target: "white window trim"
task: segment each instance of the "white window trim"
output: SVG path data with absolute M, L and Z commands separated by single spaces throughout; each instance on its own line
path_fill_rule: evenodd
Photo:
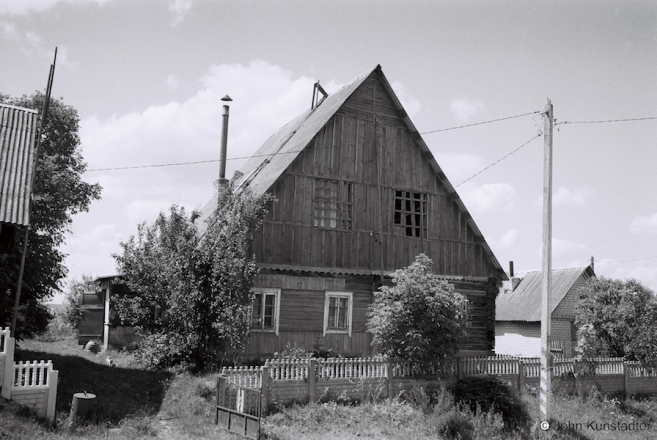
M 274 322 L 274 329 L 250 328 L 251 332 L 270 333 L 275 333 L 278 337 L 279 333 L 279 325 L 280 307 L 281 289 L 277 288 L 269 288 L 255 287 L 251 289 L 255 293 L 275 293 Z
M 328 333 L 344 334 L 348 333 L 350 337 L 352 333 L 352 322 L 353 300 L 353 292 L 333 291 L 326 291 L 325 294 L 324 321 L 323 330 L 324 330 L 323 334 L 324 336 Z M 329 310 L 330 302 L 330 297 L 339 297 L 348 298 L 348 314 L 347 319 L 348 325 L 348 329 L 344 330 L 328 329 Z

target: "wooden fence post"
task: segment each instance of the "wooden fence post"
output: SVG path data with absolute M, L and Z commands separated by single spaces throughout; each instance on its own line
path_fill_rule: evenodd
M 624 359 L 623 363 L 624 379 L 624 391 L 626 396 L 630 396 L 629 383 L 629 369 L 626 361 Z
M 463 377 L 463 358 L 461 357 L 457 357 L 457 380 L 461 380 Z
M 518 359 L 518 389 L 521 393 L 522 392 L 524 385 L 525 380 L 524 369 L 524 365 L 522 361 L 522 359 Z
M 46 417 L 49 422 L 51 426 L 55 426 L 56 420 L 55 416 L 56 402 L 58 386 L 58 370 L 50 370 L 48 380 L 49 387 L 48 392 L 48 398 L 46 404 Z
M 270 382 L 269 367 L 265 366 L 262 367 L 261 386 L 261 413 L 266 413 L 268 408 L 269 400 L 270 386 Z
M 316 398 L 316 377 L 317 359 L 310 359 L 308 363 L 308 390 L 309 402 L 314 402 Z
M 14 373 L 14 361 L 15 339 L 10 337 L 5 337 L 5 359 L 4 376 L 2 386 L 2 397 L 8 400 L 11 398 L 11 390 L 13 385 Z
M 387 382 L 387 386 L 388 398 L 392 399 L 394 396 L 394 388 L 393 371 L 393 367 L 392 360 L 388 359 L 385 365 L 385 371 Z

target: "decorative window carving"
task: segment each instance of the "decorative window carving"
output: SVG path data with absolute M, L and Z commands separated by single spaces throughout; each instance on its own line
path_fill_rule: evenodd
M 278 333 L 278 322 L 280 306 L 280 289 L 268 288 L 252 288 L 255 295 L 251 313 L 251 329 L 255 331 L 266 331 Z
M 324 334 L 329 333 L 348 333 L 351 337 L 353 297 L 353 292 L 333 292 L 327 291 L 325 298 L 324 323 Z
M 353 186 L 351 182 L 347 182 L 327 179 L 316 179 L 315 183 L 313 205 L 314 203 L 314 226 L 328 228 L 347 230 L 352 229 L 353 197 Z
M 394 204 L 394 225 L 402 231 L 404 235 L 412 237 L 427 238 L 427 194 L 401 190 L 396 190 Z

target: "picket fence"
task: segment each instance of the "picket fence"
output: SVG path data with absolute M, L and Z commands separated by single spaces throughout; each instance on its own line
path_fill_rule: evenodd
M 15 339 L 10 337 L 10 328 L 0 329 L 0 384 L 3 398 L 13 400 L 22 405 L 34 409 L 38 415 L 45 418 L 53 425 L 55 419 L 55 412 L 58 378 L 58 371 L 53 369 L 52 361 L 42 361 L 14 362 Z
M 347 359 L 343 358 L 313 359 L 316 364 L 314 377 L 317 382 L 348 379 L 376 379 L 387 378 L 389 374 L 395 378 L 407 378 L 433 376 L 443 377 L 477 375 L 520 376 L 525 379 L 538 379 L 540 375 L 540 358 L 521 358 L 505 356 L 490 356 L 488 357 L 460 357 L 451 363 L 439 367 L 435 365 L 423 365 L 418 363 L 392 360 L 381 357 L 355 358 Z M 630 362 L 620 358 L 595 358 L 586 360 L 576 359 L 553 359 L 553 377 L 604 376 L 626 375 L 631 378 L 657 378 L 657 370 L 640 367 L 639 362 Z M 269 381 L 280 382 L 309 381 L 309 359 L 271 359 L 266 361 L 265 367 L 224 367 L 220 373 L 239 385 L 249 388 L 261 388 L 263 371 L 268 371 Z

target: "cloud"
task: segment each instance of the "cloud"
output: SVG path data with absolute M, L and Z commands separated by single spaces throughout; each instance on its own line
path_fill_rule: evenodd
M 451 101 L 450 106 L 450 113 L 455 116 L 458 121 L 462 122 L 466 122 L 470 121 L 473 116 L 484 111 L 484 105 L 482 101 L 474 101 L 464 98 L 456 98 Z
M 657 292 L 657 265 L 655 265 L 654 260 L 635 261 L 619 262 L 614 260 L 603 259 L 595 261 L 595 266 L 594 268 L 596 275 L 611 278 L 623 280 L 632 278 L 639 281 L 646 286 L 651 286 L 652 290 Z
M 174 27 L 178 25 L 184 18 L 191 8 L 192 4 L 192 0 L 174 0 L 169 6 L 169 11 L 173 13 L 174 17 L 172 21 L 172 26 Z
M 2 21 L 4 22 L 0 22 L 0 26 L 2 29 L 2 33 L 5 38 L 9 40 L 17 40 L 18 38 L 18 32 L 17 32 L 15 24 L 10 22 L 6 22 Z
M 587 246 L 581 243 L 573 241 L 555 238 L 552 238 L 552 254 L 553 268 L 568 267 L 577 267 L 584 266 L 586 262 L 590 257 L 590 252 Z M 542 243 L 538 249 L 538 255 L 542 256 Z
M 178 89 L 182 84 L 184 82 L 171 74 L 169 74 L 165 80 L 164 83 L 169 89 L 174 90 Z
M 504 211 L 509 211 L 513 209 L 515 205 L 515 197 L 516 193 L 514 187 L 505 183 L 497 183 L 493 184 L 485 184 L 481 186 L 477 186 L 473 184 L 466 184 L 461 187 L 459 193 L 468 209 L 472 212 L 481 213 L 497 209 Z
M 482 157 L 467 153 L 459 153 L 455 154 L 439 152 L 435 152 L 434 155 L 439 165 L 450 181 L 453 185 L 457 185 L 485 167 L 484 161 Z
M 29 58 L 35 58 L 51 64 L 54 59 L 55 51 L 55 46 L 49 47 L 45 44 L 41 36 L 32 31 L 26 32 L 22 35 L 16 32 L 14 26 L 13 30 L 15 35 L 14 39 L 18 41 L 18 45 L 19 51 Z M 57 67 L 65 67 L 74 70 L 78 67 L 71 61 L 69 57 L 69 48 L 65 46 L 59 46 L 57 50 Z
M 497 240 L 493 240 L 492 243 L 493 247 L 497 250 L 507 249 L 511 247 L 516 244 L 519 235 L 517 229 L 510 229 Z
M 642 233 L 646 232 L 651 233 L 657 233 L 657 212 L 651 216 L 647 217 L 636 217 L 632 222 L 630 228 L 630 232 L 635 233 Z
M 102 5 L 112 0 L 0 0 L 0 15 L 25 15 L 31 12 L 43 12 L 54 7 L 59 3 L 80 4 L 93 4 Z
M 401 102 L 411 121 L 419 112 L 421 108 L 420 101 L 412 96 L 408 93 L 405 87 L 401 82 L 395 81 L 391 85 L 395 93 Z
M 553 191 L 552 201 L 553 207 L 560 206 L 584 206 L 595 194 L 595 190 L 589 187 L 582 187 L 571 190 L 565 187 L 560 187 L 555 191 Z M 543 202 L 542 196 L 534 200 L 534 204 L 538 206 L 542 206 Z

